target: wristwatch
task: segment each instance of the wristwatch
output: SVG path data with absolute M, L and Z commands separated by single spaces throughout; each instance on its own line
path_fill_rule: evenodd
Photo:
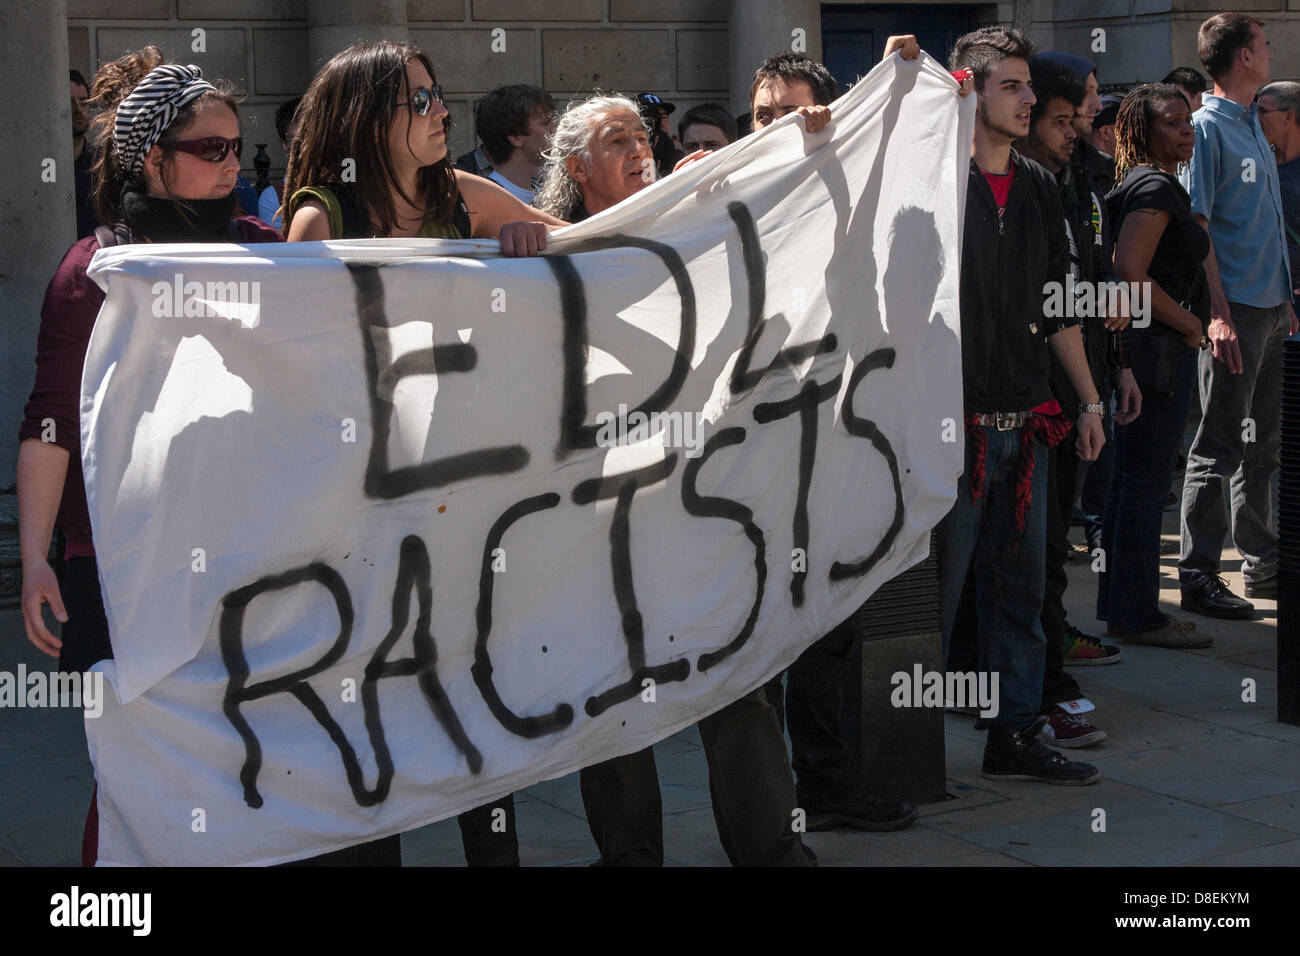
M 1100 415 L 1104 415 L 1104 405 L 1100 402 L 1095 403 L 1080 403 L 1080 414 L 1089 413 Z

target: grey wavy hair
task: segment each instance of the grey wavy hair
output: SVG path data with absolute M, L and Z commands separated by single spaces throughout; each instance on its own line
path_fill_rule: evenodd
M 1300 83 L 1289 81 L 1278 81 L 1269 84 L 1258 91 L 1256 95 L 1256 100 L 1264 96 L 1272 96 L 1275 101 L 1275 108 L 1282 111 L 1293 111 L 1295 123 L 1300 124 Z
M 542 184 L 534 199 L 533 206 L 551 215 L 568 220 L 582 201 L 581 185 L 569 174 L 565 161 L 568 156 L 577 155 L 590 162 L 590 148 L 599 117 L 614 110 L 627 110 L 639 116 L 639 111 L 634 101 L 623 94 L 603 94 L 599 92 L 585 100 L 569 102 L 558 122 L 549 147 L 543 154 Z

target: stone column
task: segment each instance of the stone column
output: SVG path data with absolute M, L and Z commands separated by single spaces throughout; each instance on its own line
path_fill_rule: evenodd
M 404 41 L 409 39 L 407 20 L 407 0 L 308 0 L 308 40 L 312 75 L 331 57 L 354 42 L 382 40 Z
M 821 4 L 815 0 L 731 0 L 729 20 L 730 105 L 736 116 L 749 111 L 748 94 L 754 72 L 765 58 L 780 52 L 790 50 L 796 41 L 795 30 L 802 30 L 803 53 L 819 61 L 822 55 Z
M 70 110 L 67 17 L 65 0 L 42 3 L 7 3 L 0 6 L 0 81 L 6 94 L 0 98 L 0 142 L 4 143 L 6 188 L 0 191 L 0 351 L 0 493 L 12 488 L 15 481 L 18 425 L 33 382 L 35 351 L 40 309 L 47 283 L 76 235 L 72 141 Z M 0 494 L 0 527 L 9 521 L 13 497 Z

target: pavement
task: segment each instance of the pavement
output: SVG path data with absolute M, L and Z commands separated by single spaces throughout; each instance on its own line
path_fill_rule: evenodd
M 1300 864 L 1300 727 L 1276 722 L 1276 603 L 1257 600 L 1258 620 L 1230 623 L 1194 617 L 1177 608 L 1176 553 L 1162 556 L 1162 601 L 1170 612 L 1194 619 L 1215 643 L 1202 651 L 1124 646 L 1121 663 L 1073 670 L 1097 710 L 1088 717 L 1108 733 L 1105 742 L 1066 754 L 1100 766 L 1103 780 L 1093 787 L 1055 787 L 1036 783 L 987 781 L 979 776 L 983 736 L 972 729 L 973 718 L 945 714 L 948 800 L 924 806 L 915 825 L 894 833 L 809 833 L 804 838 L 825 866 L 1279 866 Z M 79 711 L 0 709 L 0 865 L 75 865 L 93 779 Z M 706 764 L 698 733 L 692 727 L 655 746 L 663 799 L 666 864 L 681 866 L 726 866 L 710 809 Z M 586 866 L 598 857 L 584 818 L 576 774 L 538 784 L 515 796 L 523 865 Z M 458 825 L 451 819 L 403 834 L 403 861 L 408 866 L 464 866 Z M 19 662 L 48 671 L 50 663 L 25 640 L 19 611 L 0 611 L 0 670 L 14 671 Z M 1088 562 L 1072 562 L 1066 602 L 1073 623 L 1095 634 L 1095 580 Z M 1242 594 L 1237 557 L 1229 545 L 1224 555 L 1226 577 L 1235 592 Z M 1165 541 L 1176 544 L 1177 514 L 1165 513 Z M 1253 681 L 1254 701 L 1243 701 L 1243 684 Z

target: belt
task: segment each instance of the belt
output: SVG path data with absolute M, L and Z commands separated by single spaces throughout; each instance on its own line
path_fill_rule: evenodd
M 1000 412 L 978 413 L 976 417 L 979 425 L 989 427 L 995 427 L 1000 431 L 1010 430 L 1023 427 L 1034 413 L 1030 411 L 1021 411 L 1017 412 Z

